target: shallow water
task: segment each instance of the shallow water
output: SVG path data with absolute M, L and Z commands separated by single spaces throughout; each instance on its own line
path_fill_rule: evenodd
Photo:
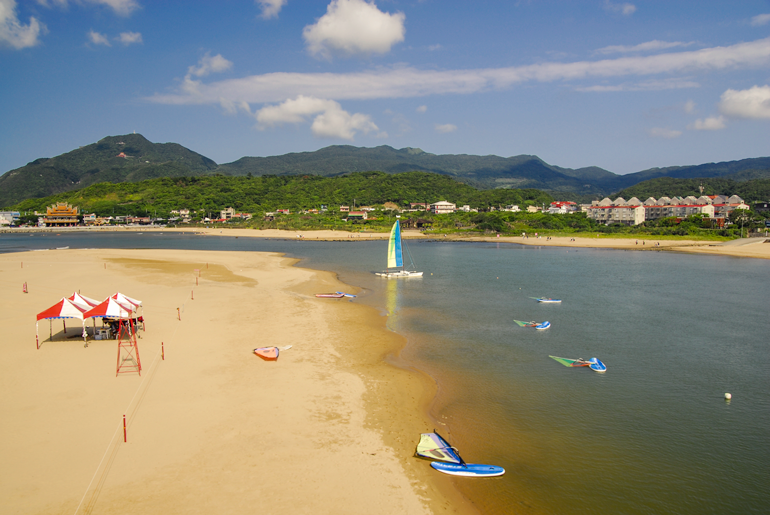
M 388 326 L 409 338 L 402 356 L 437 379 L 441 390 L 433 408 L 438 430 L 470 461 L 505 466 L 506 476 L 489 479 L 458 479 L 455 484 L 485 513 L 656 513 L 767 513 L 764 496 L 770 481 L 770 394 L 768 310 L 770 261 L 660 252 L 525 247 L 512 244 L 410 242 L 410 247 L 423 279 L 389 280 L 376 277 L 370 272 L 383 268 L 386 242 L 336 243 L 147 233 L 143 235 L 104 234 L 0 235 L 0 252 L 56 247 L 165 248 L 275 251 L 306 258 L 301 265 L 337 271 L 344 282 L 365 288 L 357 302 L 373 305 L 389 316 Z M 609 367 L 605 374 L 561 365 L 547 356 L 599 358 Z M 550 320 L 552 327 L 544 332 L 517 326 L 512 320 Z M 541 305 L 529 297 L 546 296 L 564 299 L 561 304 Z M 725 391 L 733 394 L 731 403 L 724 400 Z

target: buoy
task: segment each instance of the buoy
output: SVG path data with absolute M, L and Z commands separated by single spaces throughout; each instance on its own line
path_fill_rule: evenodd
M 726 394 L 724 396 L 726 400 L 731 400 L 731 396 L 732 397 L 730 393 L 724 393 Z

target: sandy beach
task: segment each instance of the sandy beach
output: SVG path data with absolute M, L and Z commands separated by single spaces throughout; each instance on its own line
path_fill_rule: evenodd
M 605 248 L 646 251 L 673 251 L 739 257 L 770 259 L 770 243 L 763 245 L 769 238 L 750 238 L 721 242 L 698 240 L 625 238 L 599 237 L 538 237 L 531 235 L 526 238 L 519 236 L 472 236 L 460 234 L 426 234 L 417 230 L 402 230 L 403 237 L 409 239 L 427 239 L 447 241 L 474 241 L 501 242 L 535 246 L 552 246 L 582 248 Z M 387 239 L 389 233 L 375 233 L 367 232 L 353 233 L 327 230 L 298 232 L 272 229 L 261 230 L 243 229 L 195 228 L 197 229 L 174 229 L 172 230 L 189 231 L 204 235 L 216 235 L 242 237 L 255 237 L 285 239 L 303 238 L 307 240 L 342 241 L 354 241 L 378 239 Z
M 349 289 L 329 273 L 296 268 L 291 260 L 272 254 L 162 250 L 53 250 L 0 255 L 0 282 L 3 292 L 0 321 L 5 367 L 0 379 L 0 456 L 0 492 L 4 513 L 44 514 L 191 513 L 473 513 L 472 506 L 455 493 L 450 483 L 412 455 L 420 432 L 432 430 L 425 410 L 435 393 L 434 383 L 423 374 L 395 365 L 404 339 L 386 330 L 383 317 L 371 308 L 344 300 L 315 298 L 314 293 Z M 40 350 L 35 346 L 35 315 L 76 291 L 99 301 L 118 291 L 142 301 L 146 328 L 137 340 L 143 372 L 116 375 L 117 341 L 93 340 L 84 348 L 80 324 L 70 319 L 64 335 L 61 320 L 53 320 L 53 341 L 49 340 L 49 322 L 40 321 Z M 291 346 L 274 362 L 263 361 L 252 353 L 255 346 Z M 123 414 L 127 422 L 127 442 L 123 442 Z

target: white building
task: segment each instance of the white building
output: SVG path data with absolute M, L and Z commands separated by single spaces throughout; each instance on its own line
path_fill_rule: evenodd
M 621 223 L 629 225 L 637 225 L 645 221 L 671 217 L 682 218 L 697 214 L 703 214 L 710 218 L 719 218 L 728 216 L 735 209 L 749 209 L 740 197 L 736 196 L 729 197 L 723 196 L 702 196 L 698 198 L 690 196 L 684 198 L 678 197 L 669 198 L 664 196 L 656 200 L 653 196 L 642 202 L 635 197 L 627 201 L 621 197 L 612 201 L 608 198 L 594 202 L 584 209 L 588 217 L 602 223 Z
M 439 201 L 430 205 L 430 211 L 435 214 L 443 214 L 454 213 L 456 210 L 456 204 L 446 201 Z

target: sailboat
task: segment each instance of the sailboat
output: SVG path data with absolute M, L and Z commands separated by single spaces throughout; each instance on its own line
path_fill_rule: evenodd
M 412 270 L 408 270 L 404 265 L 402 247 L 402 241 L 399 221 L 397 220 L 394 224 L 391 230 L 389 239 L 387 255 L 387 270 L 381 272 L 377 272 L 376 275 L 389 278 L 397 278 L 422 277 L 423 273 Z M 414 268 L 414 264 L 411 260 L 411 256 L 407 250 L 407 254 L 410 259 L 410 268 Z

